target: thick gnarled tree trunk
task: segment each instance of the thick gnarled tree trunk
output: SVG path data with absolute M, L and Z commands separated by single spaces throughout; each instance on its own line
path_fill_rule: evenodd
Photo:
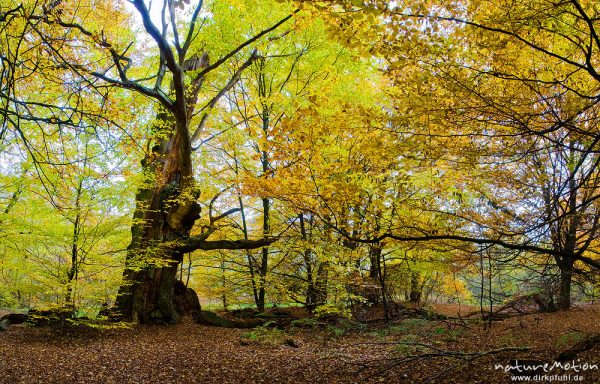
M 128 248 L 124 281 L 119 291 L 116 306 L 122 320 L 144 323 L 173 323 L 178 321 L 179 315 L 173 303 L 177 269 L 185 253 L 197 250 L 230 249 L 246 249 L 257 248 L 268 245 L 273 242 L 275 238 L 207 241 L 214 228 L 212 224 L 228 214 L 239 210 L 231 210 L 219 216 L 210 218 L 210 227 L 203 235 L 191 236 L 192 227 L 200 215 L 201 210 L 197 200 L 199 194 L 193 180 L 191 162 L 191 149 L 187 133 L 187 128 L 183 129 L 166 114 L 160 113 L 157 118 L 157 127 L 171 126 L 170 130 L 161 132 L 157 137 L 163 137 L 144 158 L 142 165 L 145 179 L 136 196 L 136 205 L 132 227 L 132 241 Z
M 191 166 L 191 151 L 186 128 L 178 127 L 167 114 L 161 113 L 157 116 L 157 127 L 171 127 L 167 132 L 161 132 L 164 139 L 157 143 L 141 162 L 145 176 L 144 185 L 136 194 L 136 206 L 132 228 L 132 240 L 128 250 L 126 271 L 124 275 L 125 283 L 121 288 L 117 300 L 117 308 L 125 320 L 137 322 L 152 322 L 157 321 L 171 323 L 176 322 L 179 317 L 173 304 L 175 279 L 177 268 L 183 257 L 183 252 L 180 248 L 190 236 L 191 229 L 200 212 L 200 208 L 196 201 L 198 194 L 195 190 Z
M 273 242 L 275 238 L 207 241 L 208 236 L 212 233 L 212 223 L 229 214 L 238 210 L 231 210 L 217 217 L 211 217 L 211 228 L 201 235 L 191 237 L 191 231 L 195 222 L 200 216 L 200 207 L 197 202 L 198 194 L 191 172 L 191 151 L 187 137 L 181 138 L 182 130 L 175 125 L 169 136 L 153 147 L 153 151 L 146 156 L 142 163 L 146 179 L 136 196 L 136 206 L 132 228 L 132 241 L 128 248 L 124 281 L 119 291 L 116 306 L 122 320 L 145 323 L 153 322 L 174 323 L 179 319 L 173 300 L 177 269 L 185 253 L 197 250 L 230 249 L 250 249 L 265 246 Z M 163 123 L 169 119 L 165 115 L 159 115 L 158 121 Z
M 207 73 L 217 68 L 250 44 L 277 28 L 291 18 L 291 14 L 251 38 L 212 64 L 209 64 L 208 55 L 187 55 L 195 34 L 196 24 L 203 2 L 199 2 L 193 12 L 186 36 L 180 38 L 176 28 L 172 29 L 174 43 L 170 42 L 165 32 L 169 26 L 168 20 L 175 20 L 174 2 L 164 2 L 171 18 L 163 17 L 161 29 L 155 25 L 144 0 L 132 0 L 133 4 L 142 18 L 145 30 L 155 42 L 160 52 L 160 60 L 153 89 L 128 78 L 126 72 L 130 63 L 115 51 L 111 51 L 120 80 L 108 79 L 113 83 L 151 97 L 160 103 L 162 110 L 156 117 L 153 129 L 153 145 L 142 161 L 143 183 L 136 195 L 136 206 L 133 218 L 131 243 L 128 248 L 123 282 L 117 297 L 116 306 L 120 318 L 127 321 L 173 323 L 180 319 L 173 301 L 177 267 L 185 254 L 196 250 L 229 249 L 250 249 L 263 247 L 272 243 L 275 238 L 207 241 L 208 237 L 216 228 L 213 224 L 220 219 L 240 209 L 233 209 L 215 217 L 209 212 L 210 223 L 207 230 L 197 236 L 190 236 L 195 222 L 200 216 L 200 207 L 197 201 L 199 194 L 194 183 L 192 165 L 192 142 L 197 138 L 207 120 L 208 111 L 216 106 L 220 98 L 230 90 L 240 78 L 242 71 L 258 58 L 256 51 L 235 71 L 230 79 L 200 112 L 201 118 L 192 134 L 189 129 L 203 81 Z M 166 72 L 171 75 L 171 85 L 168 93 L 161 90 Z

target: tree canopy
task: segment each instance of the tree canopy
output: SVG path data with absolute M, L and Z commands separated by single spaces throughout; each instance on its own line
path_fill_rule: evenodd
M 67 306 L 78 314 L 95 315 L 104 307 L 113 307 L 113 315 L 126 321 L 175 323 L 179 318 L 174 289 L 179 280 L 196 289 L 203 302 L 218 300 L 223 306 L 252 303 L 262 312 L 269 303 L 296 303 L 318 312 L 346 312 L 358 301 L 383 302 L 386 319 L 393 315 L 390 303 L 434 299 L 472 301 L 484 295 L 484 279 L 489 286 L 487 299 L 492 306 L 514 295 L 544 291 L 545 309 L 569 309 L 573 300 L 585 300 L 597 293 L 600 259 L 600 165 L 600 9 L 594 1 L 396 1 L 258 1 L 254 0 L 79 2 L 9 0 L 0 5 L 0 187 L 0 307 Z

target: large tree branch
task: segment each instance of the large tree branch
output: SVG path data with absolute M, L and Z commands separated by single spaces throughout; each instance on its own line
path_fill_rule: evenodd
M 333 223 L 323 220 L 326 225 L 350 241 L 365 244 L 371 244 L 378 243 L 386 239 L 392 239 L 401 242 L 423 242 L 446 241 L 453 241 L 481 245 L 492 245 L 499 246 L 503 248 L 516 251 L 529 252 L 574 260 L 579 261 L 593 268 L 600 270 L 600 260 L 593 259 L 582 255 L 583 252 L 572 253 L 527 243 L 528 242 L 516 243 L 510 242 L 506 240 L 470 236 L 466 235 L 442 234 L 402 235 L 387 233 L 368 238 L 364 237 L 358 237 L 346 231 Z M 307 209 L 317 216 L 323 219 L 317 212 Z
M 0 22 L 5 22 L 8 17 L 14 14 L 16 14 L 23 11 L 23 9 L 24 9 L 22 4 L 19 4 L 18 6 L 12 9 L 7 10 L 6 12 L 0 13 Z
M 576 253 L 575 258 L 575 259 L 580 261 L 585 264 L 596 269 L 600 270 L 600 260 L 596 260 L 588 257 L 577 254 Z
M 590 32 L 590 36 L 591 40 L 589 48 L 589 56 L 591 57 L 593 49 L 592 47 L 593 45 L 592 43 L 593 41 L 600 50 L 600 38 L 595 28 L 594 24 L 594 20 L 591 19 L 582 6 L 578 0 L 571 0 L 571 2 L 575 7 L 580 15 L 587 25 Z M 592 66 L 591 63 L 588 59 L 588 65 Z
M 293 17 L 299 10 L 298 8 L 289 15 L 285 17 L 278 22 L 272 26 L 262 31 L 256 35 L 249 39 L 244 42 L 224 56 L 211 65 L 207 67 L 198 74 L 198 77 L 202 77 L 211 71 L 217 68 L 222 64 L 246 47 L 251 44 L 258 40 L 265 35 L 273 31 Z
M 215 107 L 218 102 L 239 80 L 243 71 L 255 60 L 259 57 L 256 50 L 254 50 L 249 58 L 238 68 L 229 81 L 219 92 L 214 98 L 210 100 L 208 104 L 201 109 L 201 111 L 205 111 L 198 126 L 192 135 L 190 141 L 192 144 L 197 139 L 199 135 L 202 131 L 208 119 L 211 109 Z M 196 93 L 199 91 L 196 89 L 192 91 Z M 197 147 L 192 149 L 195 150 L 199 148 Z
M 541 46 L 527 39 L 515 32 L 504 29 L 503 28 L 490 26 L 473 21 L 459 18 L 457 17 L 449 17 L 436 15 L 389 12 L 393 14 L 400 16 L 421 19 L 431 19 L 437 21 L 446 21 L 469 26 L 511 37 L 519 41 L 532 49 L 571 65 L 587 72 L 595 79 L 600 81 L 600 76 L 593 66 L 590 66 L 591 62 L 582 63 L 571 59 L 563 55 Z
M 388 238 L 404 242 L 423 242 L 445 240 L 463 242 L 481 245 L 496 245 L 506 249 L 520 251 L 530 252 L 573 259 L 580 261 L 589 266 L 595 268 L 600 269 L 600 261 L 583 256 L 577 253 L 575 254 L 540 246 L 523 243 L 513 243 L 499 239 L 482 238 L 458 235 L 433 235 L 411 236 L 402 236 L 391 234 L 386 234 L 370 239 L 362 239 L 356 238 L 348 234 L 343 235 L 352 241 L 367 243 L 376 243 Z
M 179 66 L 171 48 L 169 44 L 158 29 L 151 19 L 150 13 L 143 0 L 133 0 L 133 4 L 138 11 L 142 18 L 143 24 L 147 32 L 153 39 L 156 43 L 159 49 L 167 67 L 173 75 L 173 81 L 175 93 L 174 113 L 177 120 L 186 124 L 178 124 L 178 129 L 187 129 L 187 118 L 186 107 L 185 88 L 183 78 L 183 69 Z M 185 135 L 189 134 L 185 131 Z
M 167 65 L 175 77 L 176 74 L 181 75 L 181 69 L 178 65 L 172 50 L 167 41 L 163 38 L 162 34 L 154 24 L 151 19 L 148 8 L 146 6 L 143 0 L 133 0 L 133 4 L 138 11 L 142 19 L 145 29 L 154 40 L 163 54 Z
M 210 241 L 206 240 L 201 237 L 191 237 L 185 240 L 184 244 L 177 246 L 175 250 L 182 252 L 191 252 L 197 250 L 210 250 L 227 249 L 231 250 L 250 249 L 255 249 L 270 245 L 278 239 L 277 237 L 267 237 L 256 240 L 248 240 L 244 239 L 236 240 L 220 240 Z
M 67 67 L 71 69 L 84 79 L 80 72 L 84 72 L 113 85 L 136 91 L 156 100 L 169 110 L 173 110 L 174 105 L 167 95 L 162 92 L 156 86 L 154 89 L 146 87 L 139 82 L 129 79 L 126 72 L 130 64 L 130 59 L 125 56 L 125 53 L 131 44 L 127 48 L 124 53 L 118 53 L 113 45 L 107 41 L 102 33 L 98 34 L 75 22 L 67 22 L 57 17 L 49 19 L 47 15 L 30 15 L 27 19 L 39 21 L 49 24 L 56 24 L 67 30 L 76 30 L 83 35 L 91 39 L 103 48 L 108 50 L 119 75 L 118 80 L 107 75 L 108 69 L 101 72 L 92 70 L 70 62 L 62 58 L 59 52 L 50 41 L 47 40 L 44 34 L 35 29 L 43 40 L 47 42 L 49 47 L 59 56 Z M 164 55 L 162 47 L 160 48 L 161 60 Z M 126 66 L 121 65 L 121 61 L 126 61 Z M 159 72 L 159 78 L 162 79 Z
M 194 34 L 195 28 L 199 14 L 203 6 L 203 0 L 200 0 L 195 9 L 193 13 L 188 32 L 183 45 L 181 55 L 185 56 L 189 47 L 194 39 Z
M 92 71 L 93 72 L 89 72 L 91 75 L 113 85 L 127 89 L 133 90 L 138 92 L 155 100 L 156 100 L 168 110 L 172 110 L 173 106 L 173 102 L 163 93 L 157 89 L 152 89 L 144 86 L 140 84 L 127 79 L 123 80 L 124 79 L 119 80 L 112 78 L 101 73 Z

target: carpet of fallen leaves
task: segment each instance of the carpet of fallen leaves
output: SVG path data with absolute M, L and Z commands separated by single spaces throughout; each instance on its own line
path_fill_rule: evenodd
M 494 362 L 508 364 L 511 359 L 525 359 L 552 362 L 559 352 L 571 346 L 587 334 L 600 332 L 600 305 L 585 305 L 566 312 L 529 315 L 493 323 L 491 330 L 476 322 L 455 320 L 433 321 L 410 319 L 397 322 L 387 327 L 376 325 L 349 328 L 338 325 L 314 328 L 242 330 L 202 326 L 187 320 L 175 326 L 139 326 L 128 329 L 62 329 L 43 327 L 12 326 L 8 331 L 0 333 L 0 383 L 274 383 L 361 383 L 365 382 L 406 383 L 510 383 L 509 374 L 494 369 Z M 473 355 L 433 356 L 444 351 L 474 353 L 498 349 L 529 347 L 528 351 L 510 351 L 479 357 Z M 580 363 L 600 364 L 600 346 L 579 355 Z M 600 383 L 600 371 L 580 372 L 586 383 Z M 452 308 L 444 307 L 442 312 L 452 312 Z

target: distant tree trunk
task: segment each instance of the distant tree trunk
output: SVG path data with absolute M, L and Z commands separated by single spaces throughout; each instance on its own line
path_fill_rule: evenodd
M 73 289 L 73 284 L 77 277 L 78 270 L 79 250 L 79 235 L 80 213 L 76 212 L 76 217 L 73 224 L 73 234 L 71 248 L 71 261 L 70 266 L 67 272 L 67 290 L 65 299 L 67 304 L 74 304 Z M 79 201 L 79 195 L 76 200 Z
M 378 282 L 380 278 L 381 273 L 379 265 L 379 260 L 381 256 L 381 248 L 375 245 L 374 245 L 369 248 L 369 262 L 370 260 L 369 275 L 370 279 L 374 282 Z
M 305 306 L 311 313 L 316 308 L 317 304 L 317 293 L 314 281 L 313 270 L 313 266 L 311 258 L 312 251 L 307 247 L 303 252 L 303 256 L 304 266 L 306 269 L 306 278 L 307 286 L 306 291 Z M 303 212 L 298 215 L 300 225 L 301 239 L 306 243 L 309 237 L 306 227 Z
M 573 261 L 569 260 L 565 260 L 559 264 L 560 272 L 560 278 L 558 290 L 558 295 L 557 306 L 558 310 L 568 310 L 571 306 L 571 300 L 572 280 L 574 269 Z
M 328 262 L 324 261 L 320 262 L 316 272 L 314 287 L 315 285 L 315 301 L 314 301 L 317 306 L 322 305 L 326 303 L 328 298 L 328 285 L 329 267 Z
M 308 248 L 307 250 L 305 250 L 303 255 L 305 268 L 306 268 L 306 277 L 307 285 L 306 289 L 305 306 L 309 312 L 313 312 L 318 305 L 318 295 L 317 288 L 315 282 L 315 278 L 313 272 L 313 267 L 310 260 L 311 252 Z
M 377 284 L 382 288 L 381 292 L 369 296 L 369 301 L 373 304 L 377 304 L 385 301 L 384 297 L 383 287 L 385 286 L 385 282 L 383 281 L 382 266 L 382 248 L 380 244 L 376 243 L 371 245 L 369 249 L 369 261 L 370 259 L 369 277 L 372 284 Z
M 370 266 L 369 275 L 371 283 L 376 285 L 379 289 L 375 290 L 369 294 L 367 298 L 370 303 L 375 304 L 380 303 L 383 305 L 384 313 L 384 319 L 387 324 L 392 316 L 392 309 L 390 304 L 392 304 L 387 285 L 387 272 L 384 255 L 383 254 L 383 247 L 382 243 L 375 243 L 370 246 L 369 251 Z
M 258 291 L 256 283 L 255 274 L 255 261 L 250 250 L 246 250 L 246 254 L 247 258 L 251 284 L 252 288 L 253 297 L 256 305 L 259 301 L 258 296 Z M 244 207 L 241 196 L 238 196 L 239 204 L 241 208 L 242 224 L 244 239 L 248 240 L 248 233 L 245 215 Z
M 83 192 L 83 179 L 80 179 L 76 187 L 75 206 L 75 217 L 73 221 L 73 229 L 71 241 L 71 255 L 70 266 L 67 272 L 67 290 L 65 299 L 67 306 L 74 306 L 73 284 L 77 280 L 79 268 L 79 255 L 80 251 L 79 246 L 79 238 L 81 230 L 81 196 Z M 84 169 L 87 163 L 87 152 L 84 161 Z
M 259 96 L 262 100 L 262 111 L 261 115 L 263 140 L 264 146 L 260 152 L 260 158 L 263 176 L 267 177 L 271 171 L 271 167 L 267 145 L 269 139 L 270 121 L 270 107 L 264 100 L 268 97 L 267 86 L 264 69 L 265 65 L 265 59 L 261 57 L 258 61 L 261 70 L 258 76 L 258 84 Z M 259 270 L 259 285 L 258 300 L 256 303 L 257 309 L 262 313 L 265 308 L 266 282 L 268 270 L 269 248 L 263 246 L 262 251 L 261 263 Z M 262 200 L 263 218 L 263 236 L 267 237 L 270 233 L 270 212 L 271 202 L 269 198 L 263 196 Z
M 409 301 L 414 304 L 418 305 L 421 301 L 422 292 L 421 277 L 418 272 L 411 272 L 410 285 Z
M 306 291 L 305 306 L 311 313 L 320 305 L 324 304 L 327 299 L 327 285 L 328 275 L 326 263 L 320 262 L 315 272 L 315 260 L 313 260 L 313 253 L 311 249 L 304 249 L 303 256 L 304 266 L 306 269 L 306 280 L 307 284 Z M 306 226 L 304 214 L 299 214 L 301 237 L 305 242 L 309 240 L 309 235 Z
M 329 262 L 325 256 L 324 260 L 319 260 L 317 269 L 316 274 L 314 277 L 315 297 L 315 302 L 316 306 L 326 304 L 329 297 Z M 326 240 L 332 242 L 331 233 L 331 228 L 327 226 L 324 230 Z M 313 275 L 315 274 L 314 267 L 313 269 Z M 311 217 L 311 224 L 313 219 L 315 219 Z M 325 221 L 329 221 L 326 217 Z
M 223 291 L 222 296 L 222 303 L 224 310 L 228 311 L 228 302 L 226 294 L 226 286 L 227 284 L 225 272 L 225 268 L 226 266 L 224 261 L 221 261 L 221 282 Z
M 253 296 L 255 304 L 257 304 L 259 300 L 258 295 L 258 289 L 256 284 L 255 271 L 255 267 L 256 263 L 252 254 L 249 250 L 246 250 L 246 254 L 248 265 Z M 245 240 L 249 240 L 248 231 L 246 219 L 245 206 L 241 195 L 238 191 L 238 202 L 241 215 L 243 235 Z M 239 177 L 239 163 L 237 155 L 234 148 L 234 167 L 235 175 Z
M 266 281 L 268 270 L 268 264 L 269 248 L 263 246 L 261 256 L 262 254 L 261 261 L 259 272 L 259 285 L 258 300 L 256 304 L 258 310 L 262 312 L 265 310 Z M 270 201 L 266 198 L 262 198 L 263 208 L 263 235 L 268 236 L 270 232 L 269 222 L 270 212 Z

